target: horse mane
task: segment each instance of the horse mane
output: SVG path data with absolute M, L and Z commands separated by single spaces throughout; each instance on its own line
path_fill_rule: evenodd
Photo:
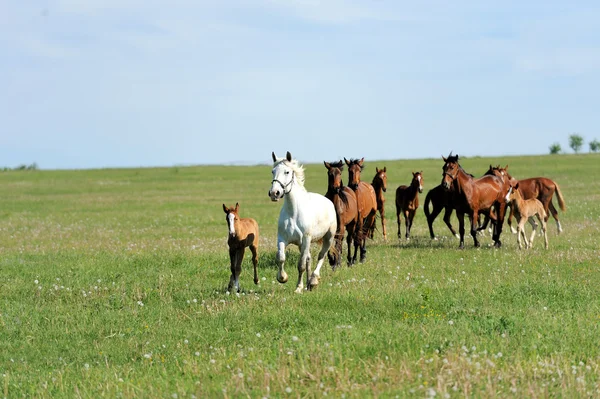
M 300 165 L 297 159 L 293 159 L 289 162 L 286 158 L 282 158 L 273 163 L 273 167 L 275 167 L 282 163 L 291 168 L 295 174 L 297 183 L 301 186 L 304 187 L 305 178 L 304 167 Z

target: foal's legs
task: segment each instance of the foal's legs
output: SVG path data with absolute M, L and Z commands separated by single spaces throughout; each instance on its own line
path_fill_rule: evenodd
M 400 214 L 403 212 L 401 208 L 397 204 L 396 208 L 397 220 L 398 234 L 397 232 L 398 239 L 401 239 L 401 219 Z M 432 238 L 434 238 L 431 227 L 430 226 L 431 235 L 432 233 Z
M 239 278 L 241 271 L 241 265 L 243 258 L 244 252 L 244 248 L 231 249 L 231 247 L 229 251 L 230 257 L 230 267 L 231 273 L 230 280 L 228 286 L 228 292 L 235 288 L 237 293 L 240 291 L 239 286 Z
M 276 256 L 276 260 L 279 264 L 279 269 L 277 275 L 277 281 L 281 283 L 286 283 L 288 280 L 288 276 L 284 269 L 286 254 L 285 256 L 286 242 L 280 237 L 278 237 L 278 250 Z
M 532 232 L 530 236 L 529 243 L 529 247 L 533 247 L 533 243 L 536 232 L 538 225 L 535 220 L 533 215 L 528 220 L 532 227 Z M 540 222 L 541 224 L 541 221 L 539 215 L 540 214 L 536 214 Z
M 410 210 L 406 209 L 405 209 L 403 213 L 404 213 L 405 225 L 405 237 L 408 241 L 409 240 L 410 228 Z

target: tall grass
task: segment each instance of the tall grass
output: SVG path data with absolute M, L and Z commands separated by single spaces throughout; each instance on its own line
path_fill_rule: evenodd
M 5 172 L 0 175 L 3 194 L 0 203 L 0 389 L 5 397 L 338 397 L 600 397 L 600 346 L 599 252 L 600 208 L 599 155 L 577 155 L 462 159 L 462 167 L 477 176 L 493 164 L 507 165 L 515 178 L 545 176 L 557 181 L 565 197 L 568 211 L 559 213 L 565 232 L 559 236 L 550 218 L 548 251 L 539 239 L 532 250 L 518 250 L 515 237 L 505 227 L 502 249 L 491 249 L 489 236 L 482 239 L 484 246 L 475 250 L 469 237 L 463 251 L 439 218 L 434 227 L 441 240 L 430 241 L 422 208 L 417 212 L 410 242 L 396 239 L 394 188 L 410 181 L 412 171 L 423 170 L 426 191 L 441 181 L 441 159 L 367 162 L 363 179 L 370 181 L 377 167 L 388 167 L 388 187 L 386 207 L 389 239 L 384 242 L 379 231 L 368 245 L 367 262 L 333 272 L 325 267 L 317 291 L 293 294 L 298 250 L 290 246 L 286 267 L 292 281 L 284 286 L 276 282 L 275 243 L 279 204 L 270 203 L 267 193 L 271 177 L 269 165 L 244 167 L 220 166 L 72 171 Z M 254 217 L 260 224 L 259 285 L 253 285 L 250 255 L 244 259 L 240 294 L 226 294 L 229 272 L 225 217 L 221 204 L 232 205 L 239 201 L 241 217 Z M 320 164 L 305 165 L 307 190 L 326 192 L 326 169 Z

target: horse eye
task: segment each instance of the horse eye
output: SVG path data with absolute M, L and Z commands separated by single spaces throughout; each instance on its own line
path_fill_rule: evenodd
M 289 175 L 290 172 L 289 171 L 285 171 L 285 174 L 288 175 Z

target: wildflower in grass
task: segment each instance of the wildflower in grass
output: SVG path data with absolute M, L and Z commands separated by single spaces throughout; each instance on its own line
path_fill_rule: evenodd
M 453 320 L 449 320 L 448 323 L 449 325 L 453 325 L 454 323 L 454 321 Z
M 292 388 L 290 387 L 286 387 L 285 391 L 286 393 L 290 393 L 292 392 Z
M 39 282 L 36 278 L 36 280 L 34 280 L 34 282 L 37 286 L 39 283 Z
M 188 339 L 184 339 L 184 344 L 186 345 L 190 344 L 189 343 Z
M 200 352 L 198 351 L 196 351 L 195 354 L 195 356 L 198 356 L 196 357 L 200 356 Z
M 297 336 L 292 336 L 292 341 L 297 342 L 299 339 Z
M 142 301 L 137 301 L 137 304 L 141 307 L 145 306 L 144 305 Z
M 260 333 L 256 333 L 256 335 L 259 339 L 261 336 L 261 334 Z

